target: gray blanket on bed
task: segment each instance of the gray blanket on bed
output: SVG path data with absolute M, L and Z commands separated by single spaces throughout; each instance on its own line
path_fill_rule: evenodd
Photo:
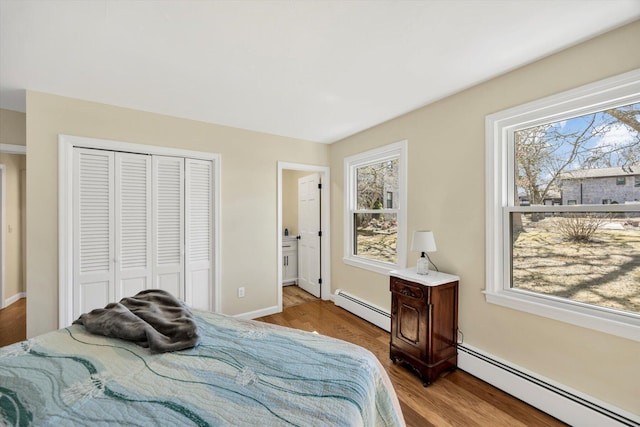
M 72 323 L 84 325 L 90 333 L 132 341 L 144 347 L 148 347 L 152 353 L 157 353 L 180 350 L 196 346 L 200 339 L 195 321 L 191 312 L 183 303 L 167 292 L 162 290 L 153 289 L 143 291 L 132 297 L 124 298 L 117 303 L 111 303 L 102 309 L 96 309 L 82 315 Z

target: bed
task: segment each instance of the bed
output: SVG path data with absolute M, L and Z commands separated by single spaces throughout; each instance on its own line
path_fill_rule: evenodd
M 0 425 L 77 425 L 262 426 L 403 426 L 404 422 L 397 398 L 386 372 L 371 352 L 349 343 L 317 334 L 207 312 L 193 311 L 201 340 L 198 346 L 185 350 L 155 354 L 132 342 L 91 334 L 81 325 L 74 325 L 21 342 L 0 349 Z

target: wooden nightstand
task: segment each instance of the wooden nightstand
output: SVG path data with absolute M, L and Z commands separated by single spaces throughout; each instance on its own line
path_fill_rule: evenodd
M 456 369 L 457 363 L 458 289 L 459 277 L 452 275 L 431 271 L 426 275 L 418 275 L 414 269 L 396 270 L 390 273 L 390 289 L 392 293 L 390 358 L 394 362 L 404 362 L 415 370 L 421 378 L 425 386 L 433 382 L 443 371 Z

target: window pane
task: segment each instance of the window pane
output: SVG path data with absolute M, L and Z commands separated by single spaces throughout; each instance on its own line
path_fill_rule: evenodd
M 626 185 L 627 180 L 635 182 L 640 174 L 640 102 L 606 110 L 600 112 L 533 127 L 514 132 L 516 190 L 515 199 L 519 205 L 567 204 L 574 200 L 580 205 L 615 203 L 623 203 L 640 200 L 640 187 Z
M 372 214 L 354 213 L 355 234 L 354 255 L 371 259 L 382 262 L 397 263 L 397 214 Z
M 511 213 L 512 253 L 512 287 L 542 294 L 550 295 L 584 303 L 636 313 L 640 313 L 640 211 L 631 212 L 543 213 Z
M 398 159 L 394 159 L 359 167 L 356 169 L 357 205 L 357 210 L 372 209 L 382 209 L 383 207 L 397 209 L 398 207 L 398 193 L 399 189 L 398 172 Z M 385 199 L 391 202 L 392 206 L 390 207 L 385 204 Z

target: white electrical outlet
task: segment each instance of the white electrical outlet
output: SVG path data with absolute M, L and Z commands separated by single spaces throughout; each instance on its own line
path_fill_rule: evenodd
M 245 288 L 243 287 L 239 287 L 238 290 L 238 296 L 239 298 L 243 298 L 245 295 Z

